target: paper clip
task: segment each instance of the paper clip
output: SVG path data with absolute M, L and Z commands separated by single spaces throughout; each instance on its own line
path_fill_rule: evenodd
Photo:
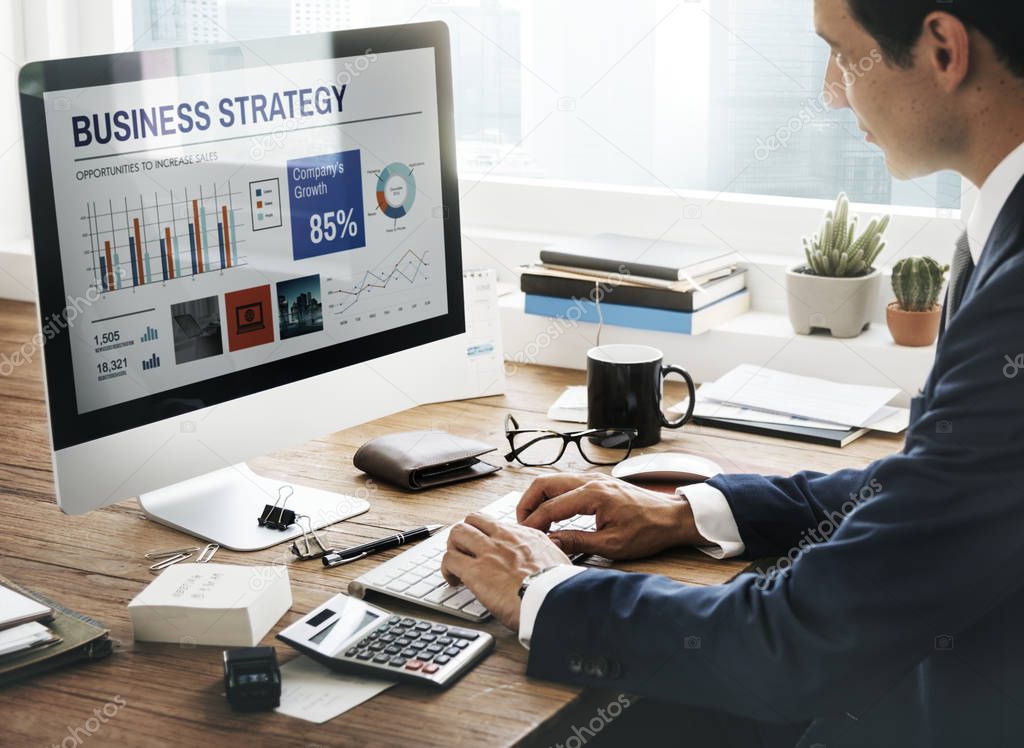
M 187 559 L 191 556 L 191 552 L 181 552 L 166 558 L 149 567 L 150 571 L 160 571 Z
M 196 559 L 196 563 L 207 563 L 212 559 L 214 555 L 220 548 L 219 544 L 211 543 L 205 546 L 199 553 Z
M 326 547 L 312 525 L 311 519 L 306 515 L 297 515 L 296 523 L 302 531 L 301 548 L 299 544 L 300 539 L 296 539 L 291 546 L 291 552 L 301 560 L 313 560 L 321 558 L 334 550 Z M 313 550 L 311 543 L 316 545 L 320 550 Z M 307 528 L 303 528 L 301 520 L 305 520 Z
M 149 560 L 164 559 L 181 554 L 190 554 L 200 549 L 195 546 L 176 549 L 166 550 L 156 550 L 150 551 L 144 554 L 144 557 Z
M 266 504 L 263 511 L 258 519 L 258 526 L 282 531 L 295 522 L 296 515 L 294 511 L 285 508 L 287 501 L 294 492 L 293 488 L 286 484 L 279 487 L 278 498 L 273 505 Z M 288 494 L 284 494 L 287 488 Z

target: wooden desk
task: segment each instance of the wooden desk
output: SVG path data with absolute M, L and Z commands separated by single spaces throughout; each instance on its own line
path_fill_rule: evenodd
M 570 735 L 572 724 L 584 724 L 607 697 L 525 677 L 527 655 L 513 634 L 492 622 L 484 627 L 498 639 L 496 652 L 447 692 L 432 692 L 402 684 L 322 726 L 274 714 L 235 716 L 222 698 L 221 648 L 134 643 L 126 605 L 152 578 L 142 557 L 147 549 L 180 546 L 183 535 L 145 519 L 137 505 L 129 501 L 75 518 L 63 515 L 54 504 L 51 464 L 38 355 L 0 380 L 0 516 L 7 531 L 0 541 L 0 572 L 105 623 L 117 642 L 115 654 L 106 660 L 51 674 L 5 689 L 0 700 L 5 745 L 49 745 L 60 741 L 116 696 L 127 704 L 89 740 L 89 745 L 220 745 L 232 740 L 271 745 L 502 745 L 550 742 Z M 451 523 L 506 492 L 525 488 L 543 469 L 510 468 L 484 480 L 415 495 L 370 483 L 351 466 L 351 455 L 362 442 L 382 434 L 434 427 L 502 445 L 504 414 L 512 411 L 523 425 L 544 425 L 546 409 L 565 386 L 584 382 L 582 372 L 522 366 L 510 379 L 506 396 L 422 407 L 341 432 L 252 462 L 264 474 L 368 497 L 371 511 L 328 530 L 336 544 L 354 543 L 424 523 Z M 862 465 L 900 448 L 898 438 L 865 437 L 843 451 L 690 426 L 679 432 L 667 431 L 659 449 L 686 451 L 714 459 L 728 471 L 793 472 L 802 469 L 831 470 Z M 248 555 L 221 550 L 215 560 L 245 564 L 288 563 L 295 605 L 271 634 L 338 591 L 380 558 L 326 571 L 316 562 L 294 562 L 284 546 Z M 692 585 L 725 582 L 745 565 L 739 562 L 715 562 L 695 550 L 679 550 L 617 568 L 663 574 Z M 31 305 L 0 301 L 0 363 L 36 333 L 35 309 Z M 434 618 L 435 614 L 376 597 L 382 606 Z M 293 656 L 283 644 L 279 649 L 282 661 Z

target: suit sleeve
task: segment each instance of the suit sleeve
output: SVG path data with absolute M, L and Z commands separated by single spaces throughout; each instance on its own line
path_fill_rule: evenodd
M 533 628 L 529 674 L 587 686 L 615 688 L 766 721 L 791 723 L 864 709 L 879 699 L 933 651 L 937 636 L 963 632 L 1021 588 L 1024 562 L 1024 459 L 1024 376 L 1009 380 L 1003 373 L 1006 355 L 1019 354 L 1024 313 L 1024 254 L 1019 253 L 956 316 L 942 344 L 925 411 L 908 432 L 906 451 L 875 463 L 861 474 L 833 483 L 811 475 L 762 485 L 780 489 L 769 505 L 786 516 L 781 533 L 772 529 L 771 510 L 757 511 L 753 495 L 739 500 L 745 539 L 768 538 L 763 547 L 792 537 L 792 530 L 838 500 L 854 483 L 875 487 L 848 515 L 828 542 L 800 548 L 787 572 L 769 580 L 744 575 L 723 586 L 689 587 L 661 577 L 593 569 L 564 582 L 548 593 Z

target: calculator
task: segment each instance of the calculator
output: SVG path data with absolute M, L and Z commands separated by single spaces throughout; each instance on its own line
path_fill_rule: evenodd
M 494 639 L 488 633 L 417 618 L 400 616 L 368 604 L 362 600 L 342 593 L 335 596 L 278 634 L 278 639 L 334 670 L 443 688 L 447 687 L 482 660 L 494 648 Z

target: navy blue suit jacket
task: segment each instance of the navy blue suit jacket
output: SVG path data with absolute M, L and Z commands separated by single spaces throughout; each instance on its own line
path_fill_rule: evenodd
M 1021 181 L 1005 207 L 966 290 L 964 300 L 941 339 L 927 385 L 915 401 L 903 451 L 858 470 L 768 478 L 754 475 L 721 476 L 710 482 L 727 496 L 749 557 L 782 557 L 781 573 L 770 580 L 748 573 L 723 586 L 691 587 L 656 576 L 591 569 L 555 587 L 546 598 L 532 632 L 529 674 L 575 684 L 610 688 L 722 711 L 763 722 L 806 725 L 800 746 L 1024 745 L 1024 370 L 1017 377 L 1006 362 L 1024 352 L 1024 185 Z M 680 723 L 678 735 L 685 745 L 686 726 Z

